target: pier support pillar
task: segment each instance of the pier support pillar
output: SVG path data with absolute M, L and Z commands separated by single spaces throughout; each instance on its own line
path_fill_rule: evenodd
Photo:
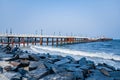
M 49 39 L 48 37 L 46 43 L 48 46 Z
M 56 46 L 58 46 L 58 38 L 56 38 Z
M 54 44 L 54 38 L 52 38 L 52 47 Z
M 29 46 L 29 37 L 27 37 L 27 46 Z
M 11 39 L 12 47 L 14 47 L 14 41 L 15 43 L 13 36 Z
M 23 47 L 25 47 L 25 41 L 23 36 L 22 39 Z
M 36 37 L 34 43 L 35 41 L 35 46 L 36 44 L 37 38 L 36 40 Z
M 62 45 L 63 38 L 61 38 L 60 41 L 60 45 Z
M 43 39 L 44 38 L 40 37 L 40 45 L 44 44 L 43 43 Z
M 21 40 L 20 42 L 20 37 L 18 37 L 18 44 L 20 48 L 20 46 Z
M 10 43 L 10 38 L 8 36 L 7 40 L 8 38 L 7 42 L 8 46 L 10 44 L 9 41 Z

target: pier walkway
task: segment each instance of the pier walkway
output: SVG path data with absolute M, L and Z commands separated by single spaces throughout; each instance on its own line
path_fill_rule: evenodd
M 24 46 L 28 45 L 27 46 L 30 44 L 35 45 L 37 44 L 42 45 L 50 45 L 55 46 L 53 45 L 59 46 L 57 45 L 72 44 L 79 43 L 88 42 L 92 42 L 101 41 L 112 40 L 109 38 L 99 38 L 95 39 L 97 38 L 91 38 L 93 39 L 85 37 L 71 36 L 60 36 L 46 35 L 37 35 L 23 34 L 0 34 L 0 44 L 6 44 L 13 45 L 11 46 L 17 45 L 21 46 L 21 44 Z

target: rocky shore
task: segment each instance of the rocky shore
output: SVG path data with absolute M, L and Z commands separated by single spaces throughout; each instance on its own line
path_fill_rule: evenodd
M 58 55 L 51 55 L 48 53 L 40 53 L 38 54 L 30 53 L 27 51 L 23 51 L 19 48 L 17 46 L 13 48 L 12 48 L 9 46 L 0 46 L 0 80 L 120 80 L 120 69 L 116 69 L 112 66 L 109 65 L 105 63 L 100 63 L 96 65 L 95 65 L 93 61 L 90 61 L 88 60 L 84 57 L 79 60 L 76 60 L 70 56 L 62 57 L 64 56 Z

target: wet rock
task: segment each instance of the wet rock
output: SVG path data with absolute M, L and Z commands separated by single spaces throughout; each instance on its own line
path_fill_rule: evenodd
M 21 60 L 20 64 L 18 65 L 19 69 L 21 67 L 25 67 L 29 66 L 30 62 L 27 60 Z
M 80 65 L 78 64 L 71 63 L 68 63 L 64 64 L 64 66 L 69 67 L 80 67 Z
M 74 58 L 70 56 L 69 56 L 64 57 L 68 59 L 72 62 L 75 62 L 75 59 Z
M 13 48 L 12 51 L 13 52 L 19 51 L 20 50 L 19 46 L 18 48 L 16 44 L 16 47 Z
M 70 62 L 70 60 L 66 58 L 64 59 L 63 59 L 54 63 L 56 65 L 62 65 Z
M 46 62 L 43 64 L 45 65 L 47 69 L 51 70 L 53 65 L 53 64 Z
M 110 76 L 109 72 L 103 68 L 99 70 L 102 72 L 100 73 L 102 73 L 106 76 Z
M 55 73 L 65 72 L 66 71 L 63 67 L 59 67 L 55 65 L 53 66 L 52 67 L 52 71 Z
M 19 68 L 18 71 L 21 75 L 24 75 L 29 72 L 23 69 L 24 68 Z
M 13 70 L 12 69 L 12 67 L 11 66 L 8 66 L 4 67 L 4 70 L 9 71 Z
M 42 69 L 46 69 L 46 67 L 43 61 L 38 61 L 37 64 L 37 68 Z
M 114 72 L 116 70 L 115 67 L 109 65 L 105 63 L 102 64 L 100 63 L 97 65 L 100 66 L 106 67 L 113 70 Z
M 104 69 L 108 71 L 109 72 L 114 71 L 112 69 L 102 66 L 96 66 L 96 69 L 101 70 L 99 69 Z
M 70 66 L 72 67 L 66 67 L 65 69 L 68 71 L 76 72 L 77 71 L 84 71 L 82 69 L 74 67 Z
M 93 61 L 89 61 L 88 59 L 87 64 L 87 66 L 91 67 L 88 69 L 94 69 L 95 67 L 95 65 Z
M 29 59 L 29 55 L 27 54 L 23 54 L 18 56 L 20 57 L 18 58 L 23 59 Z
M 53 74 L 49 75 L 44 77 L 38 80 L 74 80 L 74 77 L 72 72 L 61 72 L 63 73 Z
M 8 72 L 13 71 L 17 72 L 18 70 L 18 68 L 16 67 L 15 67 L 8 66 L 4 67 L 4 71 L 5 70 Z
M 120 80 L 120 71 L 112 71 L 114 72 L 110 72 L 110 76 L 114 78 L 114 80 Z
M 84 57 L 80 59 L 79 62 L 80 66 L 87 65 L 87 62 L 85 57 Z
M 20 73 L 12 72 L 4 72 L 3 75 L 4 75 L 4 79 L 1 80 L 11 80 L 13 76 L 17 75 L 18 74 Z
M 38 66 L 37 62 L 33 61 L 31 63 L 30 61 L 29 69 L 30 71 L 36 69 Z
M 37 69 L 32 71 L 31 72 L 30 70 L 29 75 L 34 78 L 39 79 L 47 75 L 48 73 L 49 75 L 49 70 L 45 69 Z
M 10 80 L 22 80 L 22 75 L 19 73 L 17 73 L 17 74 L 13 76 Z
M 38 56 L 42 59 L 44 59 L 48 57 L 46 54 L 41 54 Z
M 77 72 L 73 72 L 74 78 L 74 80 L 84 80 L 84 76 L 82 71 L 75 71 Z
M 35 54 L 31 54 L 30 56 L 29 54 L 29 60 L 38 61 L 40 60 L 40 57 L 39 56 Z
M 3 69 L 0 65 L 0 73 L 3 73 Z
M 102 74 L 99 70 L 92 70 L 92 73 L 84 80 L 115 80 L 111 77 L 105 76 L 106 75 Z

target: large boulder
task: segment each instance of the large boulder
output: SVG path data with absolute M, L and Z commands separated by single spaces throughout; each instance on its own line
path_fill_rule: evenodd
M 87 61 L 85 57 L 84 57 L 80 59 L 79 62 L 80 66 L 87 65 Z
M 64 67 L 59 67 L 55 65 L 53 65 L 52 68 L 51 68 L 54 73 L 56 73 L 65 72 L 66 70 L 65 71 Z
M 74 76 L 72 72 L 62 72 L 60 73 L 48 75 L 38 80 L 74 80 Z
M 38 55 L 34 54 L 30 54 L 29 56 L 29 60 L 38 61 L 40 60 L 40 57 Z
M 22 80 L 22 75 L 19 73 L 18 73 L 14 75 L 10 80 Z
M 120 80 L 120 71 L 112 71 L 114 72 L 110 72 L 110 76 L 114 78 L 114 80 Z
M 115 80 L 111 77 L 106 76 L 98 70 L 92 70 L 92 73 L 88 76 L 87 76 L 85 80 Z
M 63 59 L 54 63 L 54 64 L 59 66 L 62 65 L 63 65 L 70 62 L 70 60 L 66 58 L 64 59 Z
M 22 59 L 29 59 L 29 55 L 25 53 L 26 54 L 19 55 L 19 58 Z
M 29 75 L 34 78 L 39 79 L 47 75 L 48 73 L 49 75 L 49 70 L 45 69 L 35 69 L 37 70 L 33 70 L 29 72 Z

